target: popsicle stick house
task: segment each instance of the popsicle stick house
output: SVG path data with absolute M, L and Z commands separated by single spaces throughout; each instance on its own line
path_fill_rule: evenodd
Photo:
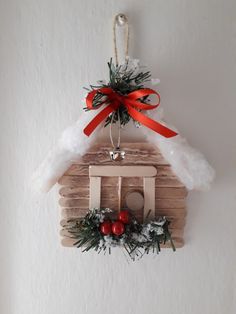
M 125 159 L 120 161 L 111 161 L 109 156 L 110 144 L 98 144 L 91 147 L 84 156 L 74 162 L 59 180 L 58 183 L 62 186 L 59 191 L 60 197 L 59 203 L 62 208 L 62 216 L 61 227 L 65 225 L 67 220 L 72 219 L 81 219 L 86 213 L 88 208 L 101 207 L 108 207 L 116 211 L 127 207 L 135 216 L 140 222 L 149 213 L 148 219 L 154 218 L 160 216 L 166 216 L 171 222 L 170 228 L 176 247 L 182 247 L 184 244 L 183 236 L 186 213 L 186 202 L 187 190 L 177 177 L 173 172 L 170 165 L 164 158 L 156 146 L 146 143 L 130 143 L 122 144 L 122 148 L 126 153 Z M 74 241 L 63 227 L 61 231 L 62 241 L 62 245 L 69 247 L 73 246 Z M 133 195 L 133 200 L 129 197 Z M 134 202 L 130 204 L 130 199 Z

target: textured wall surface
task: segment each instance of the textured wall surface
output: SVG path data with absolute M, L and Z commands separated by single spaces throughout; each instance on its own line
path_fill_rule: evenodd
M 170 1 L 98 0 L 0 0 L 0 104 L 1 108 L 0 125 L 1 196 L 0 243 L 1 247 L 0 272 L 0 312 L 6 314 L 109 314 L 151 314 L 155 313 L 170 314 L 232 314 L 236 312 L 236 233 L 235 229 L 236 207 L 236 146 L 234 137 L 236 133 L 235 81 L 236 73 L 236 2 L 232 0 L 174 0 Z M 121 252 L 117 251 L 110 257 L 90 253 L 82 255 L 78 250 L 61 248 L 58 232 L 60 218 L 56 187 L 46 196 L 33 196 L 29 189 L 29 178 L 64 128 L 78 118 L 81 111 L 80 99 L 84 93 L 82 87 L 107 75 L 106 62 L 112 54 L 112 16 L 120 11 L 127 13 L 130 19 L 131 29 L 130 55 L 140 59 L 152 69 L 153 76 L 161 79 L 160 91 L 166 116 L 194 146 L 203 152 L 217 171 L 217 179 L 208 193 L 191 192 L 188 199 L 188 215 L 185 235 L 186 246 L 175 253 L 165 250 L 157 259 L 150 256 L 136 263 L 128 263 Z

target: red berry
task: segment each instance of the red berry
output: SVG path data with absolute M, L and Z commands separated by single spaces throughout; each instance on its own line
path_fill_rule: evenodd
M 123 210 L 119 212 L 118 219 L 124 223 L 124 224 L 128 224 L 129 222 L 129 214 L 128 210 Z
M 111 234 L 112 230 L 112 225 L 110 221 L 104 221 L 104 222 L 100 224 L 100 230 L 102 234 L 107 235 Z
M 116 222 L 113 222 L 112 226 L 112 230 L 113 234 L 117 235 L 118 236 L 124 233 L 125 229 L 123 222 L 119 221 L 114 221 Z

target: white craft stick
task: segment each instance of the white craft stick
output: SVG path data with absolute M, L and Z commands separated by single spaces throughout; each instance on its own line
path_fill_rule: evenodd
M 143 183 L 144 195 L 144 220 L 148 215 L 148 219 L 151 220 L 155 218 L 155 178 L 148 177 L 144 177 Z M 149 213 L 149 215 L 147 214 Z
M 89 169 L 89 174 L 92 178 L 93 176 L 114 177 L 145 177 L 151 177 L 156 176 L 157 171 L 155 167 L 153 166 L 90 166 Z
M 121 193 L 122 187 L 122 177 L 118 177 L 118 211 L 122 210 L 121 209 L 121 201 L 122 197 Z
M 93 208 L 100 208 L 101 196 L 101 177 L 90 177 L 90 196 L 89 205 L 90 209 Z

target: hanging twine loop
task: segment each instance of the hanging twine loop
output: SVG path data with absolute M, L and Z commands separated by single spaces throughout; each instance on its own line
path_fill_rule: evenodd
M 122 13 L 119 14 L 118 14 L 114 17 L 113 28 L 113 38 L 114 54 L 116 66 L 118 66 L 119 62 L 118 55 L 117 41 L 117 37 L 116 30 L 117 32 L 117 27 L 124 27 L 125 29 L 125 43 L 124 47 L 125 51 L 125 59 L 129 58 L 128 57 L 129 41 L 129 28 L 128 19 L 126 15 Z
M 111 125 L 110 133 L 111 143 L 114 150 L 119 149 L 120 141 L 121 122 L 125 124 L 126 122 L 123 115 L 125 109 L 130 118 L 147 127 L 157 133 L 167 138 L 175 137 L 178 134 L 176 132 L 147 116 L 142 111 L 152 110 L 158 107 L 160 103 L 160 95 L 155 91 L 151 89 L 138 86 L 135 90 L 128 92 L 128 93 L 119 88 L 120 81 L 123 79 L 123 74 L 129 73 L 128 45 L 129 41 L 129 26 L 127 17 L 123 14 L 119 14 L 114 17 L 113 28 L 114 56 L 116 64 L 115 68 L 112 63 L 108 63 L 110 70 L 110 77 L 112 82 L 99 88 L 93 88 L 88 94 L 86 98 L 86 106 L 88 110 L 96 110 L 105 104 L 105 106 L 88 124 L 83 131 L 88 137 L 94 131 L 97 126 L 101 124 L 105 120 Z M 119 65 L 117 42 L 117 36 L 116 32 L 118 26 L 123 28 L 125 31 L 125 63 Z M 116 147 L 112 137 L 112 125 L 115 119 L 119 124 L 118 130 L 119 134 Z M 157 100 L 154 104 L 142 101 L 142 97 L 145 99 L 151 95 L 156 95 Z M 104 95 L 104 99 L 99 98 L 95 107 L 93 101 L 97 96 L 101 97 L 101 94 Z M 144 82 L 149 75 L 148 73 L 139 73 L 144 75 L 141 81 Z M 120 158 L 124 158 L 124 154 L 120 154 Z M 137 83 L 134 77 L 131 81 Z M 114 83 L 112 78 L 114 78 Z
M 126 15 L 122 13 L 118 14 L 114 17 L 113 28 L 113 41 L 114 53 L 115 63 L 117 67 L 119 64 L 118 54 L 117 41 L 117 27 L 124 27 L 125 29 L 124 46 L 125 52 L 124 50 L 126 60 L 128 59 L 129 39 L 129 28 L 128 19 Z M 117 145 L 114 144 L 112 129 L 115 112 L 112 113 L 112 116 L 110 126 L 110 140 L 113 147 L 113 151 L 110 151 L 110 156 L 111 160 L 115 161 L 119 161 L 125 158 L 125 152 L 120 150 L 121 132 L 121 124 L 119 110 L 117 110 L 118 118 L 118 132 Z

